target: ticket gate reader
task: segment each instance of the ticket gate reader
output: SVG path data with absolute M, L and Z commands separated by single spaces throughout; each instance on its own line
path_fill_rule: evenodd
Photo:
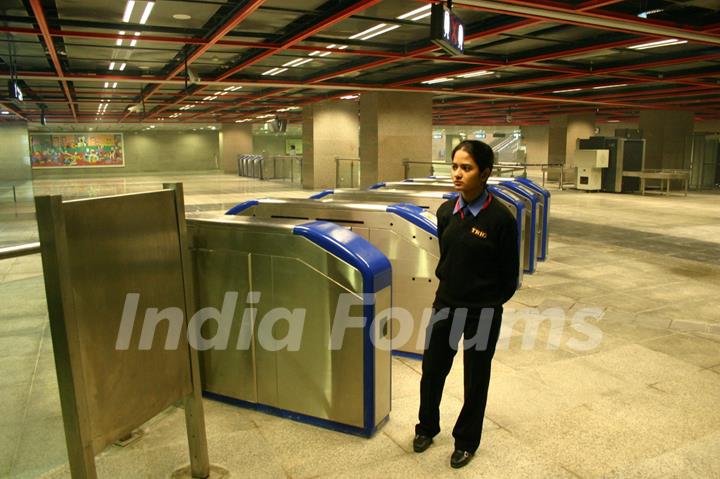
M 419 357 L 424 349 L 424 320 L 428 320 L 438 282 L 434 274 L 439 257 L 439 246 L 437 238 L 437 225 L 435 215 L 417 206 L 405 203 L 389 205 L 346 201 L 322 202 L 309 199 L 278 199 L 266 198 L 243 202 L 230 209 L 226 214 L 249 216 L 264 219 L 285 219 L 307 221 L 320 220 L 329 221 L 347 228 L 365 238 L 388 258 L 392 266 L 392 307 L 402 308 L 412 319 L 412 330 L 407 323 L 400 325 L 394 321 L 393 328 L 393 350 Z

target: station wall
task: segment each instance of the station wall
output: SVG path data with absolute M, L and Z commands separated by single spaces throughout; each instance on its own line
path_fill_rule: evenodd
M 32 170 L 34 178 L 54 178 L 66 176 L 106 176 L 123 175 L 139 173 L 154 173 L 176 171 L 204 171 L 221 169 L 218 132 L 214 131 L 198 131 L 176 130 L 167 131 L 124 132 L 125 167 L 119 168 L 93 168 Z

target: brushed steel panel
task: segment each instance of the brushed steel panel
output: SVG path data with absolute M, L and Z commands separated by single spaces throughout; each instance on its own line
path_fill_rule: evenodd
M 439 207 L 446 201 L 442 192 L 423 191 L 383 189 L 365 190 L 341 189 L 335 190 L 333 194 L 325 198 L 320 202 L 329 203 L 354 201 L 360 203 L 372 203 L 389 204 L 403 202 L 410 203 L 428 209 L 432 212 L 436 212 Z M 518 279 L 521 283 L 524 273 L 523 269 L 530 269 L 530 238 L 532 234 L 529 212 L 529 200 L 522 201 L 525 206 L 525 216 L 522 220 L 523 226 L 523 235 L 520 239 L 520 257 L 522 268 L 520 268 Z M 510 204 L 500 200 L 504 204 L 509 207 L 512 213 L 517 216 L 516 208 Z
M 99 451 L 180 399 L 192 393 L 185 323 L 183 320 L 178 348 L 164 349 L 169 327 L 169 321 L 161 321 L 155 332 L 151 350 L 139 352 L 138 345 L 146 308 L 185 308 L 184 287 L 178 237 L 178 222 L 173 191 L 159 191 L 150 193 L 65 202 L 63 206 L 68 246 L 68 263 L 72 280 L 74 309 L 79 329 L 77 345 L 82 353 L 85 383 L 88 391 L 88 411 L 92 428 L 94 450 Z M 117 350 L 116 345 L 126 294 L 142 291 L 129 350 Z
M 249 287 L 260 294 L 253 338 L 255 378 L 258 403 L 363 428 L 363 354 L 362 329 L 350 328 L 345 336 L 342 350 L 330 351 L 328 345 L 339 294 L 343 293 L 360 294 L 363 289 L 363 280 L 359 271 L 304 238 L 292 234 L 293 223 L 262 220 L 255 218 L 224 217 L 212 220 L 196 218 L 188 221 L 193 236 L 194 252 L 228 258 L 230 253 L 237 255 L 249 255 Z M 276 350 L 277 340 L 282 340 L 286 334 L 288 325 L 286 321 L 276 322 L 272 331 L 275 341 L 261 342 L 259 331 L 268 313 L 277 307 L 290 309 L 303 308 L 307 311 L 299 351 Z M 201 259 L 213 270 L 208 288 L 230 290 L 239 283 L 228 272 L 229 261 Z M 223 360 L 224 367 L 235 368 L 235 364 Z M 363 308 L 359 306 L 353 314 L 361 314 Z M 243 368 L 247 368 L 248 362 L 245 357 Z
M 335 350 L 329 348 L 331 330 L 339 295 L 349 291 L 329 281 L 324 274 L 306 267 L 294 259 L 274 257 L 272 261 L 273 289 L 273 303 L 290 309 L 305 308 L 306 313 L 300 349 L 296 351 L 282 349 L 277 352 L 277 376 L 278 404 L 281 408 L 360 427 L 363 427 L 363 369 L 362 328 L 348 328 L 344 336 L 342 348 Z M 273 333 L 276 338 L 282 338 L 288 333 L 287 322 L 277 323 Z M 312 298 L 308 298 L 308 291 L 313 291 Z
M 272 294 L 272 263 L 273 257 L 270 255 L 254 253 L 250 255 L 251 261 L 251 270 L 253 290 L 260 295 L 260 301 L 256 306 L 256 318 L 253 331 L 253 346 L 255 354 L 255 369 L 257 389 L 257 402 L 263 404 L 275 407 L 280 407 L 278 399 L 277 368 L 277 354 L 273 351 L 269 351 L 258 344 L 257 331 L 263 317 L 275 306 L 284 306 L 275 303 Z
M 374 351 L 374 398 L 375 404 L 374 425 L 377 426 L 385 417 L 389 415 L 391 408 L 391 380 L 392 376 L 391 367 L 391 351 L 386 348 L 375 348 Z M 387 287 L 375 293 L 375 315 L 392 306 L 391 287 Z M 381 322 L 376 322 L 375 327 L 382 327 Z M 393 334 L 391 329 L 388 334 Z
M 243 317 L 245 312 L 247 295 L 250 290 L 249 253 L 239 251 L 196 249 L 193 253 L 194 272 L 197 308 L 213 307 L 221 311 L 226 293 L 238 293 L 237 301 L 232 318 L 232 323 L 225 348 L 214 348 L 199 352 L 203 389 L 207 391 L 252 402 L 257 402 L 255 367 L 253 358 L 252 341 L 246 343 L 250 346 L 246 349 L 243 344 L 238 348 L 239 341 L 242 343 L 241 333 L 251 335 L 254 324 L 243 325 Z M 206 321 L 202 329 L 202 336 L 207 339 L 217 337 L 219 324 L 215 321 Z
M 409 339 L 393 344 L 393 349 L 419 354 L 423 353 L 422 346 L 418 349 L 418 335 L 425 333 L 421 326 L 422 312 L 432 304 L 437 283 L 434 273 L 439 257 L 439 245 L 436 237 L 428 233 L 412 223 L 386 211 L 386 205 L 346 201 L 320 202 L 313 200 L 297 199 L 261 199 L 258 204 L 244 211 L 244 214 L 260 218 L 301 218 L 305 220 L 313 220 L 320 219 L 334 222 L 348 227 L 365 238 L 385 255 L 391 261 L 393 278 L 392 299 L 393 306 L 405 309 L 413 318 L 413 326 Z M 397 319 L 393 323 L 393 331 L 403 331 L 399 327 Z M 424 338 L 420 338 L 420 344 L 424 345 Z
M 411 227 L 405 221 L 395 226 L 395 230 L 387 230 L 375 229 L 371 231 L 370 242 L 386 255 L 392 264 L 392 303 L 393 307 L 404 309 L 412 316 L 412 328 L 409 339 L 401 342 L 393 341 L 393 349 L 413 353 L 422 354 L 423 348 L 417 348 L 418 336 L 424 334 L 421 327 L 422 311 L 426 308 L 431 307 L 434 299 L 437 282 L 434 273 L 439 257 L 439 247 L 437 239 L 424 232 L 423 240 L 431 244 L 431 248 L 419 248 L 413 242 L 419 239 L 398 234 L 398 230 Z M 393 339 L 402 334 L 406 327 L 401 328 L 396 318 L 392 323 Z

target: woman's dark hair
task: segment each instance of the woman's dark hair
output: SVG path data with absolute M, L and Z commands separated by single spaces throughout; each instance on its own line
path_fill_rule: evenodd
M 454 158 L 456 152 L 462 150 L 468 153 L 469 155 L 475 162 L 481 171 L 483 171 L 487 168 L 492 169 L 494 160 L 494 152 L 490 146 L 483 142 L 475 140 L 465 140 L 460 143 L 453 149 L 451 158 Z

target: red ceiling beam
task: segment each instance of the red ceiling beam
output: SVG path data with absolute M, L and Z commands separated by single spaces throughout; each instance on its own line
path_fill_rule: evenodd
M 693 62 L 700 62 L 714 60 L 720 58 L 720 53 L 713 53 L 711 54 L 699 55 L 687 57 L 660 60 L 639 65 L 624 65 L 595 70 L 596 74 L 601 75 L 614 72 L 628 70 L 634 70 L 679 64 Z
M 68 85 L 64 78 L 64 73 L 57 54 L 52 36 L 50 35 L 48 26 L 43 9 L 39 0 L 30 0 L 30 4 L 36 21 L 49 54 L 56 73 L 59 79 L 68 102 L 69 107 L 76 121 L 77 121 L 77 115 L 70 90 Z
M 625 0 L 591 0 L 583 3 L 575 7 L 575 11 L 582 11 L 580 12 L 596 9 L 615 4 L 620 3 Z
M 170 72 L 165 79 L 169 80 L 173 78 L 201 56 L 210 48 L 236 27 L 250 15 L 260 7 L 265 0 L 251 0 L 245 7 L 230 18 L 226 23 L 221 26 L 200 46 L 182 63 Z M 161 88 L 161 84 L 155 84 L 143 96 L 144 100 L 149 98 Z M 128 109 L 126 117 L 131 113 Z
M 378 3 L 383 0 L 363 0 L 317 23 L 310 28 L 298 33 L 278 47 L 268 50 L 245 61 L 229 70 L 215 79 L 215 81 L 221 81 L 228 78 L 246 68 L 274 54 L 285 50 L 313 35 L 316 33 L 332 26 L 361 11 L 365 10 Z M 224 106 L 207 113 L 213 113 L 226 108 Z M 279 92 L 273 92 L 269 96 L 273 96 Z M 158 113 L 163 110 L 156 110 L 153 114 Z M 392 61 L 398 61 L 394 57 Z M 195 116 L 200 115 L 198 112 Z M 288 91 L 286 89 L 280 91 Z
M 189 65 L 195 61 L 214 45 L 235 28 L 263 4 L 266 0 L 251 0 L 246 7 L 231 17 L 225 24 L 220 27 L 198 48 L 188 57 L 185 63 Z M 167 78 L 171 79 L 184 70 L 186 64 L 181 64 L 170 73 Z
M 241 63 L 219 76 L 216 80 L 220 81 L 230 77 L 248 67 L 276 53 L 283 51 L 320 31 L 332 26 L 361 11 L 365 10 L 382 1 L 383 0 L 361 0 L 353 5 L 333 15 L 322 20 L 310 28 L 298 33 L 276 48 L 264 52 Z
M 636 17 L 615 12 L 603 12 L 577 11 L 562 4 L 542 4 L 538 7 L 538 2 L 526 0 L 507 0 L 499 1 L 465 0 L 472 3 L 456 2 L 456 7 L 523 17 L 546 21 L 546 22 L 577 25 L 596 29 L 618 31 L 640 35 L 648 35 L 666 37 L 675 37 L 699 43 L 703 43 L 716 46 L 720 44 L 720 37 L 688 29 L 677 23 L 652 20 L 640 20 Z
M 318 83 L 323 81 L 350 73 L 353 73 L 382 66 L 402 60 L 412 58 L 429 53 L 438 49 L 435 45 L 430 45 L 410 52 L 401 58 L 381 60 L 360 65 L 314 78 L 309 80 L 308 83 Z M 533 25 L 538 22 L 530 20 L 520 20 L 509 25 L 505 25 L 466 36 L 466 43 L 478 39 L 492 36 Z M 487 65 L 492 67 L 492 63 L 488 62 Z
M 124 38 L 115 33 L 108 33 L 62 30 L 56 30 L 50 29 L 51 34 L 55 37 L 98 39 L 105 39 L 113 41 Z M 343 50 L 333 50 L 334 53 L 346 56 L 367 56 L 372 57 L 405 59 L 407 54 L 374 50 L 361 49 L 350 47 Z M 443 63 L 460 63 L 484 65 L 494 63 L 484 60 L 479 60 L 469 57 L 459 57 L 424 55 L 414 55 L 415 59 L 433 61 Z M 142 36 L 143 42 L 155 42 L 179 44 L 205 45 L 206 40 L 198 38 L 182 37 L 168 37 L 148 35 Z M 218 40 L 214 46 L 232 46 L 259 49 L 277 49 L 283 45 L 274 43 L 227 40 Z M 13 27 L 0 26 L 0 32 L 33 35 L 41 35 L 40 30 L 31 28 Z M 286 49 L 291 51 L 308 52 L 316 51 L 318 47 L 310 46 L 294 45 Z
M 529 57 L 520 58 L 509 63 L 511 66 L 531 63 L 536 62 L 569 57 L 576 55 L 604 50 L 608 49 L 621 48 L 641 43 L 645 40 L 642 36 L 641 38 L 629 39 L 611 42 L 600 44 L 590 45 L 582 47 L 542 54 Z
M 9 103 L 1 102 L 0 103 L 0 107 L 4 108 L 9 111 L 26 121 L 29 121 L 25 113 L 24 113 L 19 109 L 15 106 Z

